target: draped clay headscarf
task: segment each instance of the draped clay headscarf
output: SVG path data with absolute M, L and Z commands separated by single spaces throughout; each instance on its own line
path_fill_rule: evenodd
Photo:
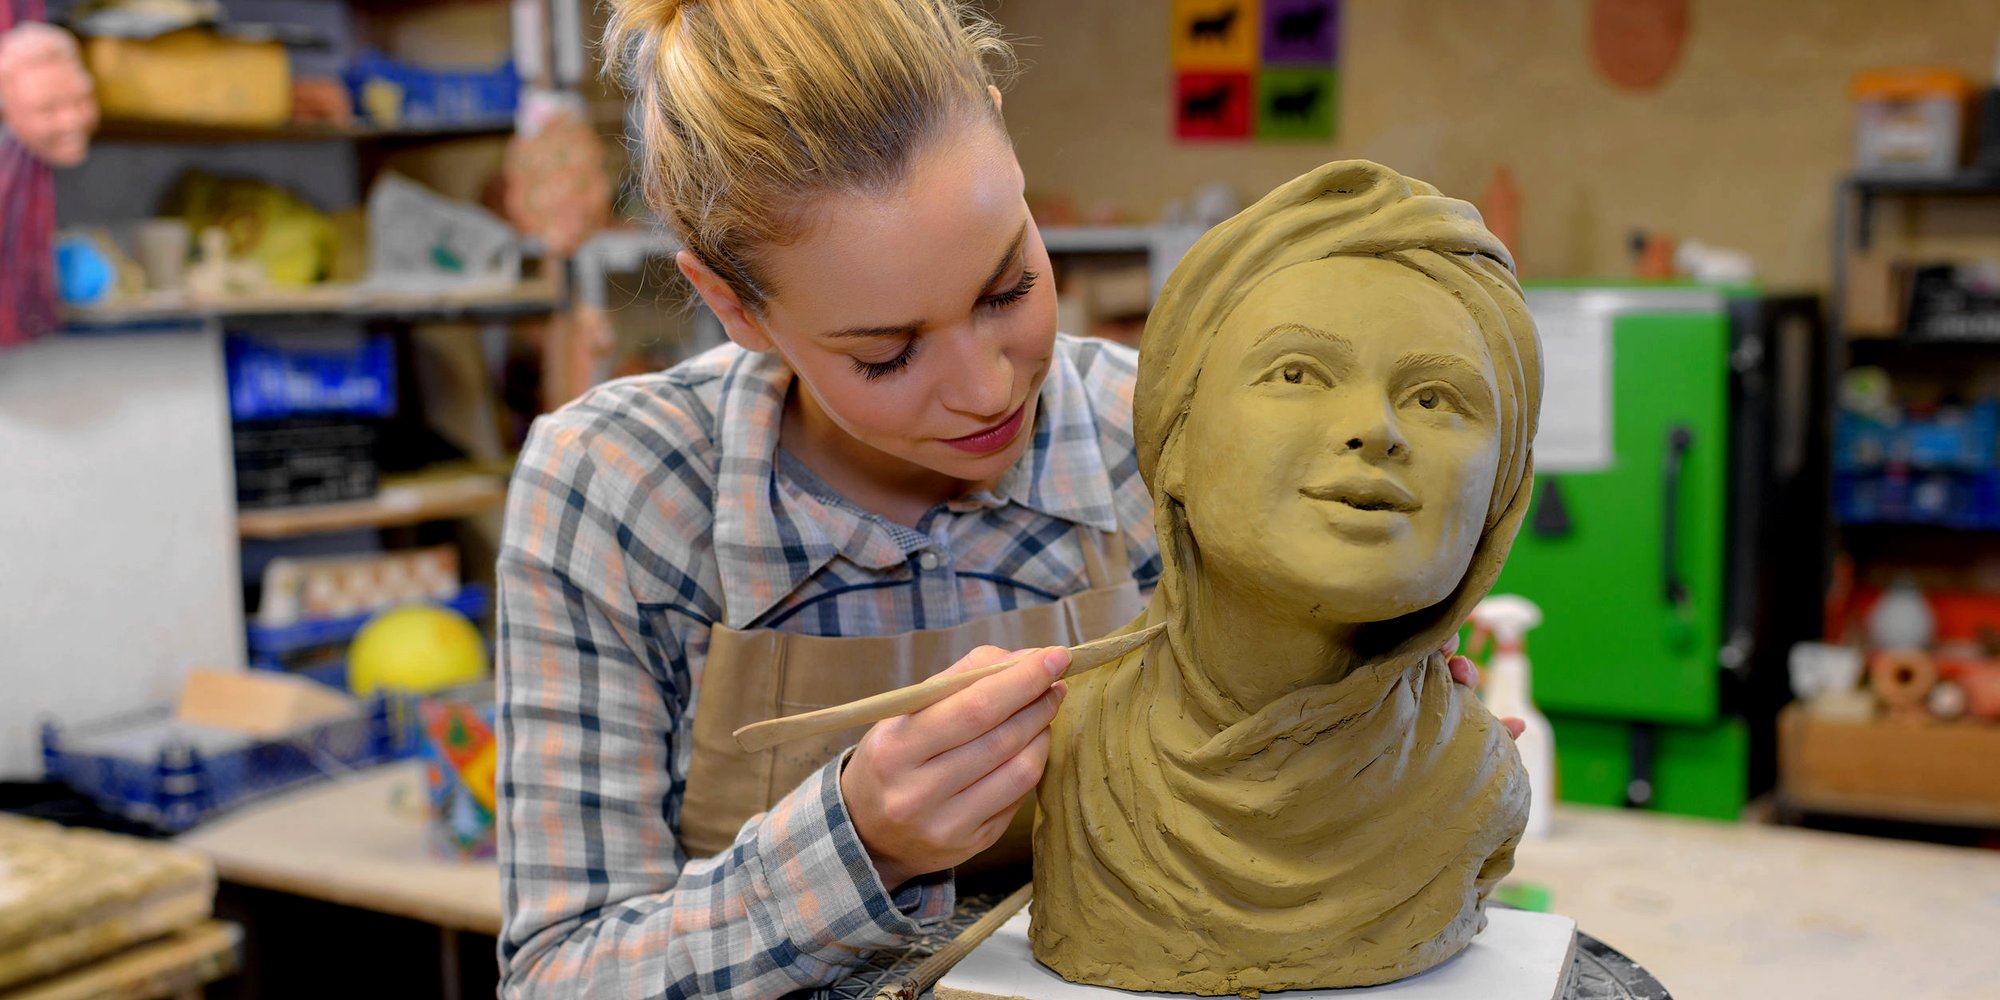
M 1215 994 L 1377 984 L 1415 974 L 1458 952 L 1484 926 L 1483 897 L 1508 870 L 1527 813 L 1527 782 L 1511 741 L 1469 691 L 1452 683 L 1438 650 L 1492 586 L 1527 508 L 1541 383 L 1540 347 L 1505 247 L 1485 229 L 1474 207 L 1374 163 L 1347 160 L 1325 165 L 1281 187 L 1203 237 L 1177 267 L 1148 321 L 1133 404 L 1140 467 L 1153 492 L 1164 567 L 1148 618 L 1170 624 L 1166 637 L 1120 663 L 1077 678 L 1053 728 L 1050 762 L 1039 791 L 1033 940 L 1036 956 L 1066 978 L 1122 988 Z M 1339 255 L 1375 255 L 1413 267 L 1458 299 L 1480 329 L 1496 376 L 1499 459 L 1484 531 L 1458 588 L 1434 607 L 1359 630 L 1357 668 L 1337 682 L 1302 687 L 1233 722 L 1211 677 L 1232 665 L 1193 663 L 1187 630 L 1193 541 L 1181 503 L 1164 491 L 1159 470 L 1178 441 L 1214 336 L 1259 282 L 1286 267 Z

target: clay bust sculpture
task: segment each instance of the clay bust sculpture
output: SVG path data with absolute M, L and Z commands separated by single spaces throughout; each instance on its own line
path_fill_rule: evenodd
M 1287 184 L 1201 239 L 1171 277 L 1145 331 L 1134 403 L 1140 465 L 1153 496 L 1165 567 L 1145 620 L 1169 623 L 1164 636 L 1118 662 L 1072 680 L 1039 792 L 1032 939 L 1036 957 L 1069 980 L 1133 989 L 1210 994 L 1378 984 L 1418 973 L 1458 953 L 1484 925 L 1483 899 L 1510 867 L 1529 803 L 1526 776 L 1506 732 L 1466 688 L 1452 683 L 1439 649 L 1495 580 L 1527 506 L 1541 385 L 1538 341 L 1505 250 L 1469 205 L 1373 163 L 1331 163 Z

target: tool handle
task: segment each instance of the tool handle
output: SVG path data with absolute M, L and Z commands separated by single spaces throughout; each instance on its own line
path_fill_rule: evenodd
M 1022 654 L 976 669 L 954 674 L 939 674 L 919 683 L 836 706 L 748 725 L 735 731 L 736 742 L 746 751 L 757 752 L 788 741 L 827 734 L 922 710 L 986 678 L 1016 665 L 1029 654 Z

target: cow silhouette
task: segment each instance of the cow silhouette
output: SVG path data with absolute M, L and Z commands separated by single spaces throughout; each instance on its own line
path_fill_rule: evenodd
M 1191 38 L 1195 41 L 1209 40 L 1219 43 L 1224 42 L 1238 14 L 1239 7 L 1231 7 L 1226 10 L 1205 18 L 1196 18 L 1191 23 Z
M 1302 120 L 1309 119 L 1320 98 L 1321 90 L 1319 83 L 1308 82 L 1292 90 L 1274 92 L 1270 101 L 1270 109 L 1274 117 L 1290 118 Z
M 1281 41 L 1291 44 L 1307 44 L 1317 39 L 1326 26 L 1328 11 L 1323 5 L 1306 9 L 1292 11 L 1279 16 L 1276 26 L 1277 35 Z
M 1219 121 L 1222 119 L 1225 106 L 1234 92 L 1234 88 L 1231 84 L 1225 83 L 1217 86 L 1205 94 L 1185 96 L 1183 103 L 1183 115 L 1187 120 L 1208 119 Z

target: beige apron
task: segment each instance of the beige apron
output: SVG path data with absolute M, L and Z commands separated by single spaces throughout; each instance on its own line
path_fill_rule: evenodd
M 695 717 L 692 755 L 681 815 L 680 839 L 689 857 L 706 857 L 728 848 L 743 824 L 796 788 L 803 780 L 859 740 L 866 726 L 751 753 L 739 749 L 731 733 L 742 725 L 843 703 L 922 680 L 950 665 L 975 647 L 988 644 L 1009 649 L 1081 643 L 1120 629 L 1144 611 L 1144 603 L 1130 574 L 1124 535 L 1077 526 L 1089 590 L 1057 601 L 969 621 L 957 626 L 884 636 L 822 637 L 764 629 L 741 631 L 714 626 Z M 973 867 L 1027 861 L 1032 808 L 1022 808 L 1006 836 Z

